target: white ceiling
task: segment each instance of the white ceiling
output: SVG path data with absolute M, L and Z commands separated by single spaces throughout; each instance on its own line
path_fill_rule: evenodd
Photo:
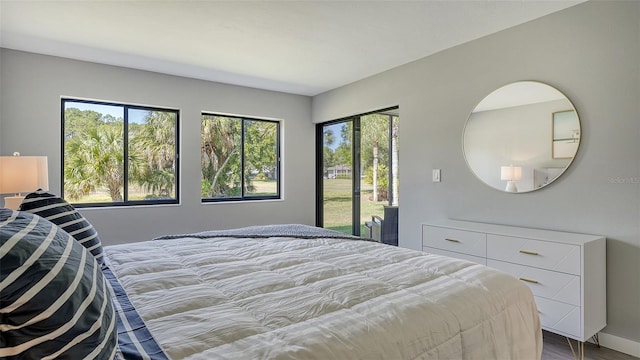
M 378 1 L 357 0 L 345 1 L 197 1 L 175 0 L 118 1 L 0 0 L 0 47 L 15 49 L 227 83 L 304 95 L 314 95 L 352 82 L 455 46 L 574 5 L 585 0 L 481 0 L 465 1 L 425 0 L 403 1 L 396 0 Z

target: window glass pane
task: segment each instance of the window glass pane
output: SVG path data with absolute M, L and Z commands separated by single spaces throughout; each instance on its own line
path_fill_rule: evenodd
M 384 206 L 389 204 L 389 154 L 389 129 L 391 116 L 380 113 L 366 115 L 361 117 L 361 164 L 362 168 L 361 187 L 361 228 L 369 221 L 372 221 L 372 216 L 384 217 Z
M 392 175 L 392 205 L 397 206 L 399 203 L 399 138 L 398 134 L 399 130 L 399 116 L 393 116 L 392 120 L 392 124 L 391 159 L 392 169 L 391 173 Z
M 274 122 L 262 121 L 245 120 L 244 125 L 244 168 L 245 174 L 244 178 L 245 196 L 253 196 L 278 195 L 278 177 L 277 144 L 278 124 Z
M 202 198 L 230 198 L 242 196 L 241 171 L 241 157 L 242 153 L 241 140 L 242 119 L 215 115 L 202 115 L 201 144 L 201 171 L 202 175 L 201 188 Z
M 352 170 L 353 163 L 352 156 L 352 121 L 323 126 L 323 205 L 324 227 L 348 234 L 352 233 L 353 201 Z
M 146 200 L 175 199 L 176 173 L 176 138 L 177 112 L 169 111 L 128 108 L 128 200 L 133 201 Z
M 178 203 L 178 143 L 178 130 L 179 112 L 175 110 L 145 107 L 141 106 L 69 99 L 62 99 L 64 140 L 63 149 L 63 197 L 72 203 L 81 206 L 121 205 L 136 204 Z
M 64 197 L 75 203 L 110 203 L 123 201 L 124 187 L 124 114 L 123 107 L 117 106 L 69 101 L 65 101 L 63 125 L 64 133 L 64 168 L 63 183 Z

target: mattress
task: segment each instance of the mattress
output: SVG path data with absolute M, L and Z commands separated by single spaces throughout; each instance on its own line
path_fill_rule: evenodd
M 127 293 L 119 295 L 119 300 L 140 317 L 139 327 L 146 327 L 145 341 L 155 340 L 160 348 L 151 358 L 190 359 L 540 359 L 542 348 L 541 328 L 536 306 L 529 288 L 513 277 L 494 269 L 465 261 L 382 244 L 303 226 L 295 227 L 253 227 L 249 231 L 211 232 L 169 237 L 150 241 L 104 247 L 108 275 L 112 273 L 112 283 Z

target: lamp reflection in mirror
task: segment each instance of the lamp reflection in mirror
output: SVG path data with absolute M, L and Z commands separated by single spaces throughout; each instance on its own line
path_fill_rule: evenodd
M 17 210 L 24 199 L 22 193 L 26 193 L 34 191 L 38 189 L 48 190 L 48 169 L 46 156 L 21 156 L 17 152 L 10 156 L 0 156 L 0 194 L 14 194 L 14 196 L 9 196 L 5 197 L 5 207 L 10 209 Z
M 509 165 L 510 166 L 501 166 L 501 180 L 508 182 L 505 189 L 506 192 L 517 192 L 516 180 L 517 181 L 522 179 L 522 167 Z

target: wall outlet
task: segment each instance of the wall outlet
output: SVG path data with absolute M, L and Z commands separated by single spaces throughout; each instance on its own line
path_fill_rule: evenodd
M 441 180 L 441 173 L 440 169 L 433 169 L 432 172 L 432 181 L 435 182 L 440 182 Z

